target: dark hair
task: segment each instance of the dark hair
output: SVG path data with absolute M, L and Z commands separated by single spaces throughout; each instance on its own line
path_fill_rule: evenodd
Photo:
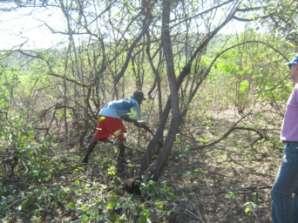
M 137 90 L 137 91 L 134 92 L 132 97 L 139 101 L 145 100 L 145 99 L 144 95 L 142 91 Z

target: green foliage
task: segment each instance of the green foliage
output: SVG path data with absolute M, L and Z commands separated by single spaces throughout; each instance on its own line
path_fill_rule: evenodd
M 290 46 L 285 42 L 276 38 L 258 34 L 251 30 L 248 30 L 237 38 L 231 38 L 229 41 L 229 45 L 233 45 L 246 42 L 248 40 L 253 40 L 256 42 L 251 42 L 240 45 L 225 52 L 218 60 L 208 79 L 208 86 L 210 90 L 214 87 L 218 97 L 222 98 L 221 103 L 228 102 L 225 106 L 233 105 L 242 110 L 252 104 L 255 104 L 260 101 L 268 103 L 275 102 L 277 103 L 285 101 L 289 94 L 291 87 L 291 83 L 289 79 L 289 72 L 284 59 L 281 55 L 263 43 L 268 43 L 276 49 L 283 49 L 282 53 L 292 50 Z
M 65 190 L 63 186 L 59 185 L 31 185 L 25 190 L 18 191 L 15 187 L 10 193 L 1 194 L 2 199 L 0 203 L 0 216 L 5 219 L 10 217 L 8 216 L 20 216 L 24 219 L 30 219 L 39 218 L 45 215 L 50 215 L 52 219 L 56 215 L 57 215 L 59 210 L 63 210 L 64 207 L 71 198 L 71 194 L 72 192 Z
M 170 188 L 165 183 L 161 184 L 151 181 L 143 183 L 141 188 L 142 192 L 151 199 L 144 202 L 137 198 L 128 194 L 119 194 L 114 191 L 106 192 L 107 188 L 104 186 L 97 185 L 97 189 L 94 187 L 89 187 L 85 188 L 84 193 L 94 193 L 91 191 L 96 189 L 97 198 L 88 198 L 84 203 L 78 202 L 72 203 L 73 211 L 77 211 L 80 210 L 80 221 L 85 222 L 95 221 L 102 222 L 138 222 L 142 223 L 151 222 L 150 218 L 153 210 L 157 210 L 155 214 L 159 214 L 159 216 L 164 216 L 167 212 L 166 206 L 173 201 L 174 196 Z M 76 194 L 80 197 L 82 195 Z
M 0 195 L 1 199 L 0 206 L 0 217 L 6 221 L 10 221 L 14 219 L 20 219 L 24 221 L 36 222 L 40 222 L 46 219 L 60 219 L 62 213 L 68 218 L 76 219 L 82 222 L 137 222 L 144 223 L 151 222 L 152 211 L 161 219 L 168 214 L 167 206 L 176 197 L 167 183 L 158 183 L 151 181 L 142 184 L 142 193 L 151 200 L 145 201 L 129 194 L 126 194 L 119 190 L 119 180 L 116 175 L 116 168 L 112 165 L 106 165 L 106 176 L 111 180 L 109 185 L 98 182 L 93 182 L 86 178 L 85 173 L 83 168 L 75 167 L 71 172 L 72 175 L 66 176 L 64 174 L 73 160 L 68 160 L 65 158 L 55 155 L 55 150 L 60 148 L 49 138 L 45 138 L 41 144 L 35 141 L 32 129 L 23 127 L 21 120 L 15 121 L 19 126 L 10 127 L 13 129 L 18 128 L 18 133 L 13 135 L 11 142 L 15 142 L 19 161 L 15 175 L 22 181 L 21 185 L 15 184 L 8 181 L 0 181 Z M 72 179 L 66 180 L 70 177 L 74 177 L 73 181 Z
M 249 88 L 249 81 L 248 80 L 244 80 L 240 82 L 239 87 L 239 92 L 240 94 L 244 94 L 248 92 Z
M 237 198 L 237 193 L 232 191 L 230 191 L 226 193 L 225 196 L 225 197 L 229 199 L 234 200 Z
M 11 68 L 0 67 L 0 108 L 3 112 L 8 110 L 10 104 L 14 98 L 15 94 L 15 88 L 18 86 L 19 82 L 18 73 L 17 69 Z
M 117 173 L 116 167 L 113 165 L 109 167 L 107 171 L 107 174 L 110 176 L 115 177 Z
M 265 10 L 267 14 L 271 14 L 270 15 L 269 19 L 263 19 L 264 24 L 269 24 L 269 25 L 273 31 L 278 33 L 282 36 L 289 40 L 292 43 L 297 45 L 298 41 L 297 40 L 298 33 L 297 18 L 297 12 L 298 5 L 297 1 L 293 0 L 273 1 L 275 0 L 266 0 L 267 5 L 268 5 Z
M 245 202 L 247 203 L 243 204 L 244 213 L 249 216 L 253 215 L 253 212 L 254 214 L 256 207 L 257 209 L 257 205 L 253 202 L 249 201 L 251 202 Z
M 148 180 L 150 181 L 144 182 L 141 184 L 141 188 L 142 192 L 146 194 L 146 196 L 151 197 L 149 198 L 154 198 L 166 200 L 171 200 L 175 199 L 175 195 L 170 186 L 165 182 L 157 182 L 152 180 Z
M 18 163 L 17 170 L 15 174 L 23 177 L 26 176 L 27 180 L 31 180 L 35 182 L 39 182 L 50 181 L 54 175 L 59 173 L 60 167 L 57 163 L 59 162 L 56 158 L 52 156 L 53 152 L 52 150 L 53 146 L 50 138 L 44 138 L 42 142 L 35 142 L 35 133 L 33 128 L 25 122 L 23 118 L 16 116 L 8 116 L 6 120 L 2 124 L 2 130 L 0 136 L 1 142 L 0 147 L 3 152 L 6 148 L 8 152 L 14 152 Z

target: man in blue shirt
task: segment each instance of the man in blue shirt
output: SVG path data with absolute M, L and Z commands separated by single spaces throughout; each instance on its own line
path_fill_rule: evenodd
M 118 164 L 121 165 L 121 163 L 125 162 L 124 157 L 125 153 L 124 146 L 126 128 L 125 127 L 122 120 L 128 121 L 133 123 L 139 127 L 144 126 L 144 122 L 140 120 L 141 115 L 140 112 L 140 106 L 145 98 L 142 91 L 135 91 L 131 97 L 129 98 L 117 100 L 112 101 L 104 105 L 104 106 L 97 114 L 98 117 L 95 132 L 89 145 L 87 149 L 87 152 L 82 162 L 84 163 L 88 163 L 89 154 L 90 155 L 99 140 L 103 142 L 111 141 L 115 141 L 119 144 L 119 149 Z

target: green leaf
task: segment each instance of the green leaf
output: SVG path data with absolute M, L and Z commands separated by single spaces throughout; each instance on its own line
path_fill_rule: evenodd
M 239 89 L 240 93 L 246 93 L 248 91 L 249 87 L 249 85 L 250 85 L 248 80 L 244 80 L 240 82 L 240 84 Z
M 111 176 L 116 176 L 117 170 L 116 172 L 116 167 L 113 165 L 109 167 L 108 170 L 108 175 Z
M 74 202 L 70 202 L 65 206 L 69 209 L 75 209 L 76 206 Z
M 248 202 L 247 202 L 243 205 L 244 209 L 244 213 L 247 215 L 252 215 L 254 211 L 257 207 L 257 206 L 254 202 L 250 201 Z

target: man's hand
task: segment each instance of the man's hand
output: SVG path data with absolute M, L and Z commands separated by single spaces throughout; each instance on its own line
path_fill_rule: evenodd
M 154 132 L 148 127 L 146 122 L 142 120 L 138 120 L 140 121 L 135 121 L 134 124 L 138 127 L 142 128 L 147 131 L 150 132 L 151 135 L 154 135 Z
M 139 120 L 135 122 L 136 126 L 139 127 L 147 127 L 146 124 L 146 122 L 142 120 Z

